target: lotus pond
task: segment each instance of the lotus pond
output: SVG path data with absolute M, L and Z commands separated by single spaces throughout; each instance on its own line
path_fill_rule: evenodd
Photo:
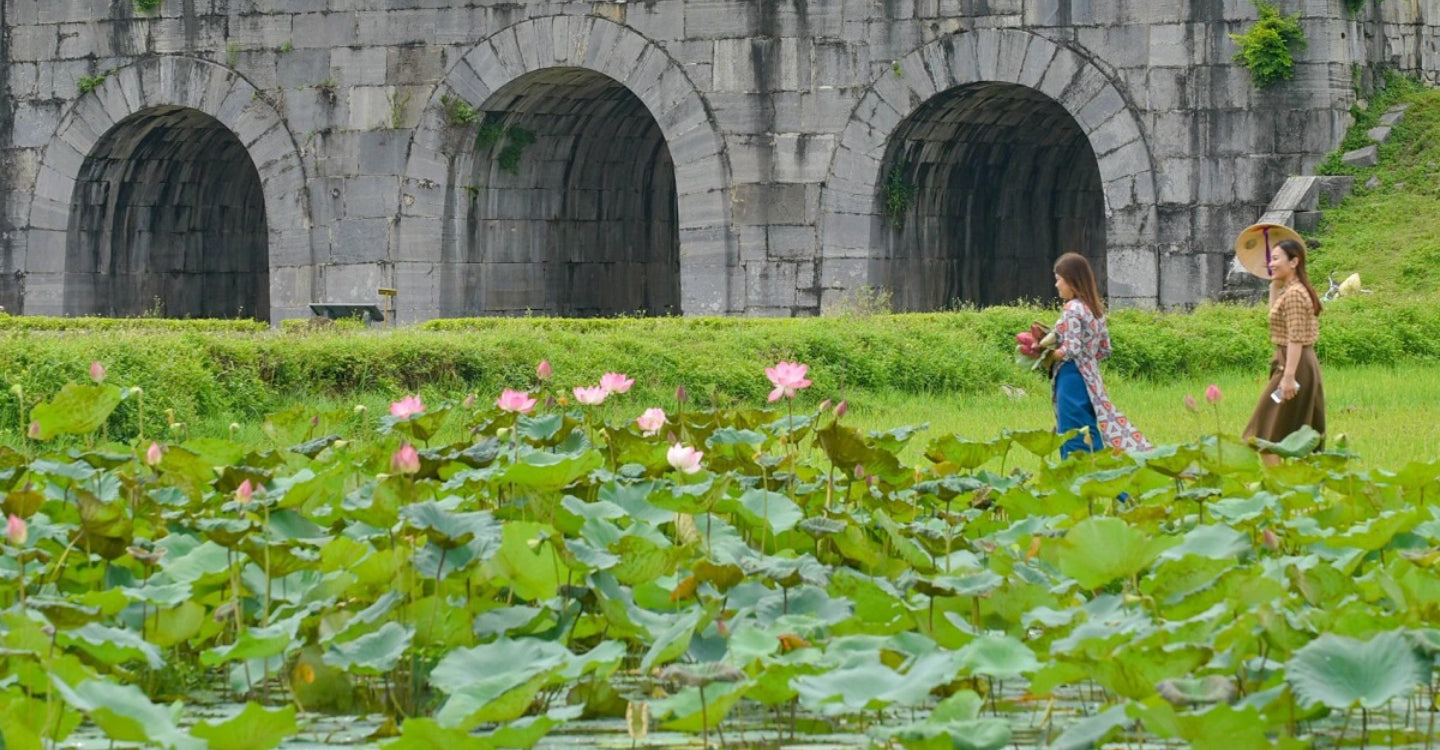
M 0 577 L 0 748 L 148 746 L 193 749 L 356 746 L 397 748 L 756 747 L 838 748 L 1171 747 L 1433 746 L 1440 608 L 1440 461 L 1360 472 L 1342 444 L 1317 453 L 1318 435 L 1302 432 L 1270 448 L 1287 460 L 1265 468 L 1252 448 L 1223 433 L 1132 455 L 1056 456 L 1062 437 L 1043 431 L 999 431 L 993 439 L 922 435 L 922 425 L 863 433 L 845 425 L 845 409 L 794 400 L 805 374 L 775 367 L 777 408 L 700 409 L 678 394 L 661 415 L 635 403 L 636 422 L 605 422 L 588 407 L 550 399 L 546 380 L 490 403 L 397 401 L 388 416 L 292 410 L 266 419 L 264 446 L 211 438 L 106 442 L 104 434 L 121 401 L 144 397 L 95 373 L 30 408 L 23 451 L 0 447 L 0 479 L 7 530 Z M 574 398 L 595 403 L 626 399 L 623 376 Z M 915 440 L 926 440 L 919 466 L 897 457 Z

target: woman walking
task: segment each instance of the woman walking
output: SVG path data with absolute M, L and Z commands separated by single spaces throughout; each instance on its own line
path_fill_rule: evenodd
M 1259 438 L 1277 443 L 1307 424 L 1322 435 L 1321 450 L 1326 427 L 1323 384 L 1319 367 L 1313 348 L 1319 332 L 1318 317 L 1323 309 L 1320 299 L 1307 276 L 1304 245 L 1292 239 L 1285 239 L 1276 244 L 1269 262 L 1271 277 L 1268 322 L 1270 339 L 1275 348 L 1270 367 L 1270 378 L 1243 433 L 1245 439 Z M 1265 452 L 1262 457 L 1268 465 L 1279 464 L 1280 456 Z
M 1153 447 L 1140 431 L 1111 402 L 1099 370 L 1099 362 L 1111 356 L 1111 348 L 1104 308 L 1092 268 L 1084 256 L 1067 252 L 1056 261 L 1053 268 L 1057 293 L 1065 302 L 1055 328 L 1058 365 L 1054 369 L 1052 400 L 1056 413 L 1057 432 L 1062 433 L 1079 428 L 1086 428 L 1085 432 L 1070 439 L 1060 447 L 1062 459 L 1077 451 L 1093 452 L 1107 446 L 1118 451 L 1148 450 Z

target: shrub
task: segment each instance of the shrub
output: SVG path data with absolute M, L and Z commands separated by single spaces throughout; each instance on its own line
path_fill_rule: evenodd
M 82 380 L 92 359 L 105 363 L 113 383 L 143 387 L 148 435 L 162 423 L 165 408 L 181 421 L 256 418 L 301 399 L 423 392 L 451 396 L 464 391 L 486 394 L 533 385 L 535 364 L 544 357 L 553 363 L 558 390 L 595 381 L 606 371 L 624 371 L 636 378 L 634 402 L 668 402 L 682 383 L 700 405 L 760 401 L 771 387 L 761 369 L 783 359 L 807 362 L 815 385 L 804 397 L 817 400 L 858 391 L 917 394 L 987 392 L 1000 385 L 1044 382 L 1012 364 L 1013 335 L 1034 320 L 1054 321 L 1054 308 L 1016 305 L 940 313 L 854 317 L 837 326 L 835 319 L 647 318 L 609 319 L 492 318 L 437 320 L 402 330 L 292 326 L 276 332 L 249 322 L 25 318 L 0 316 L 0 371 L 7 387 L 20 385 L 27 410 L 71 380 Z M 1120 309 L 1109 316 L 1115 350 L 1106 374 L 1157 381 L 1196 378 L 1227 370 L 1262 373 L 1271 352 L 1262 308 L 1207 303 L 1189 314 Z M 1440 309 L 1423 300 L 1388 300 L 1377 296 L 1337 300 L 1326 307 L 1317 351 L 1324 365 L 1358 365 L 1440 360 Z M 137 430 L 135 405 L 127 401 L 110 422 L 111 437 L 130 436 Z M 19 429 L 19 400 L 0 397 L 0 430 Z
M 1259 19 L 1244 34 L 1230 34 L 1231 38 L 1240 48 L 1233 58 L 1249 71 L 1255 85 L 1260 88 L 1268 87 L 1280 81 L 1292 78 L 1294 64 L 1293 53 L 1306 47 L 1306 39 L 1299 23 L 1299 15 L 1282 16 L 1277 7 L 1269 3 L 1260 0 L 1255 3 L 1259 13 Z

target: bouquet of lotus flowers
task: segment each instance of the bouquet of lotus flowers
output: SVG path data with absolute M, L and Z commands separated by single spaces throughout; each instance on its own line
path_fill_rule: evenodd
M 1028 330 L 1017 333 L 1015 337 L 1017 344 L 1015 355 L 1016 363 L 1033 370 L 1043 370 L 1047 372 L 1054 358 L 1057 342 L 1056 334 L 1042 323 L 1033 322 Z

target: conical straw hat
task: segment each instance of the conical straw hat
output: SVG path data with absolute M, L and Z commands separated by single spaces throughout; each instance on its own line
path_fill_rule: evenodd
M 1235 244 L 1236 258 L 1245 269 L 1255 276 L 1266 279 L 1271 277 L 1268 266 L 1270 255 L 1275 245 L 1285 239 L 1292 239 L 1305 248 L 1304 239 L 1293 229 L 1284 225 L 1269 223 L 1258 223 L 1243 230 L 1237 238 Z

